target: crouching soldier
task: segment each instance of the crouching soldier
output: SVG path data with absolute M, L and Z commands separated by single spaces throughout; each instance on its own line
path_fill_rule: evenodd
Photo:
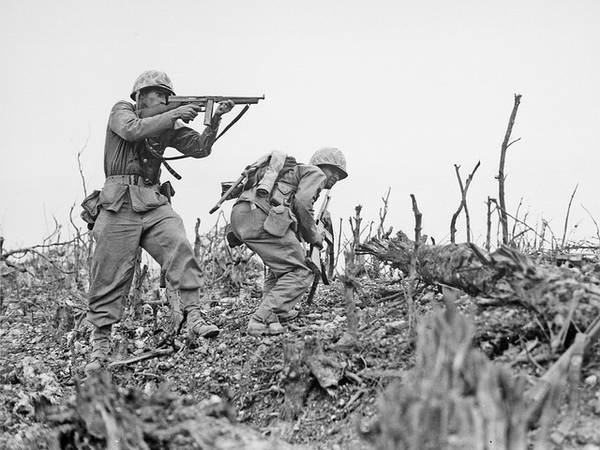
M 99 212 L 92 230 L 97 245 L 92 258 L 88 317 L 94 328 L 91 335 L 91 356 L 85 370 L 88 374 L 102 368 L 108 357 L 111 326 L 122 319 L 125 300 L 132 280 L 137 249 L 141 246 L 159 263 L 170 285 L 179 290 L 187 321 L 188 332 L 196 336 L 213 337 L 219 333 L 218 327 L 205 323 L 200 304 L 201 270 L 186 236 L 182 219 L 172 208 L 167 196 L 163 195 L 159 182 L 161 158 L 166 147 L 172 147 L 187 155 L 197 158 L 208 157 L 215 139 L 221 116 L 232 109 L 234 103 L 227 101 L 219 104 L 211 124 L 201 133 L 183 125 L 196 117 L 200 110 L 199 106 L 187 105 L 147 118 L 139 118 L 137 113 L 140 109 L 164 103 L 168 95 L 174 95 L 172 82 L 165 73 L 158 71 L 145 71 L 135 81 L 130 97 L 135 103 L 118 101 L 111 110 L 107 127 L 104 155 L 105 184 L 98 198 Z
M 259 255 L 269 269 L 264 284 L 263 297 L 259 307 L 250 319 L 247 330 L 250 335 L 281 334 L 284 330 L 279 320 L 290 320 L 298 314 L 293 308 L 311 285 L 314 276 L 306 261 L 306 253 L 300 240 L 321 248 L 323 244 L 323 235 L 316 225 L 313 216 L 313 205 L 322 189 L 331 189 L 336 182 L 347 177 L 345 157 L 341 151 L 335 148 L 324 148 L 317 151 L 311 158 L 309 164 L 297 164 L 287 170 L 283 170 L 268 196 L 260 192 L 261 187 L 259 183 L 253 186 L 246 186 L 232 209 L 231 218 L 231 226 L 233 235 Z

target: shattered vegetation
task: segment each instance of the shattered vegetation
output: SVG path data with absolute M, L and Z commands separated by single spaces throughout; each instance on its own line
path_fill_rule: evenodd
M 425 236 L 417 246 L 403 233 L 384 232 L 382 224 L 376 237 L 361 240 L 358 221 L 357 242 L 351 243 L 354 264 L 329 286 L 319 286 L 313 301 L 300 303 L 300 317 L 289 323 L 283 336 L 260 338 L 245 334 L 246 323 L 261 298 L 264 269 L 259 259 L 243 248 L 231 249 L 225 244 L 225 228 L 218 223 L 207 234 L 199 235 L 196 227 L 195 251 L 205 272 L 206 317 L 223 330 L 217 339 L 193 345 L 177 329 L 182 317 L 177 292 L 160 287 L 160 276 L 141 262 L 134 279 L 124 320 L 113 329 L 110 370 L 92 379 L 84 380 L 82 371 L 89 348 L 90 328 L 85 320 L 88 258 L 92 247 L 88 236 L 78 232 L 75 238 L 63 243 L 58 232 L 36 249 L 4 252 L 0 261 L 0 448 L 135 449 L 288 449 L 307 448 L 348 449 L 465 449 L 576 448 L 600 444 L 598 387 L 597 318 L 600 314 L 600 264 L 597 247 L 582 257 L 564 258 L 565 253 L 535 251 L 528 255 L 505 245 L 490 253 L 472 244 L 432 245 Z M 418 333 L 411 332 L 407 295 L 411 295 Z M 348 314 L 352 314 L 352 330 L 348 329 Z M 409 277 L 411 263 L 416 274 Z

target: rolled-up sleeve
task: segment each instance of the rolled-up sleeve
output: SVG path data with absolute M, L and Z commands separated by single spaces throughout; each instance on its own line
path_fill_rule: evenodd
M 297 190 L 294 199 L 294 211 L 297 216 L 300 234 L 305 241 L 312 244 L 321 241 L 314 219 L 314 212 L 313 208 L 314 204 L 326 182 L 326 176 L 319 168 L 312 166 L 306 166 L 306 169 L 302 171 Z
M 111 111 L 109 119 L 109 128 L 115 133 L 123 139 L 130 142 L 135 142 L 143 140 L 144 138 L 157 136 L 166 131 L 173 129 L 174 121 L 170 114 L 166 113 L 159 114 L 155 116 L 141 119 L 136 114 L 133 105 L 124 101 L 120 101 L 114 105 Z

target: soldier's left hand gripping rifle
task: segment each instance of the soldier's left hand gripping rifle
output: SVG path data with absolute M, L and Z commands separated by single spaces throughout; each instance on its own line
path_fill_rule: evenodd
M 334 242 L 333 229 L 328 208 L 331 196 L 330 192 L 327 191 L 324 199 L 315 217 L 315 222 L 318 230 L 323 236 L 323 249 L 314 245 L 310 245 L 307 256 L 307 261 L 309 266 L 313 271 L 315 276 L 306 301 L 308 305 L 311 303 L 320 279 L 321 279 L 325 285 L 330 285 L 330 279 L 333 275 L 334 265 Z M 324 252 L 325 260 L 321 257 Z

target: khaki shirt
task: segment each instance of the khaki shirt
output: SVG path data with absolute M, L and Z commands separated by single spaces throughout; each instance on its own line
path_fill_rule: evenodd
M 119 210 L 128 193 L 135 210 L 146 211 L 166 203 L 168 199 L 157 192 L 157 188 L 152 186 L 159 184 L 161 162 L 146 151 L 145 139 L 148 139 L 155 151 L 162 155 L 167 147 L 172 147 L 184 154 L 198 159 L 210 155 L 219 126 L 206 127 L 202 134 L 188 127 L 174 128 L 175 120 L 167 113 L 141 119 L 136 115 L 134 105 L 126 101 L 119 101 L 112 108 L 107 125 L 104 156 L 104 169 L 107 181 L 100 196 L 100 202 L 104 208 L 115 211 Z M 114 183 L 108 178 L 116 175 L 137 175 L 140 181 L 136 184 Z
M 314 219 L 314 203 L 317 199 L 326 182 L 326 177 L 323 171 L 317 166 L 303 164 L 299 164 L 285 174 L 276 184 L 271 195 L 273 199 L 282 204 L 291 208 L 297 222 L 299 234 L 304 241 L 313 244 L 321 241 L 321 236 L 317 229 Z M 266 201 L 256 196 L 255 188 L 243 192 L 237 201 L 247 201 L 258 204 Z

